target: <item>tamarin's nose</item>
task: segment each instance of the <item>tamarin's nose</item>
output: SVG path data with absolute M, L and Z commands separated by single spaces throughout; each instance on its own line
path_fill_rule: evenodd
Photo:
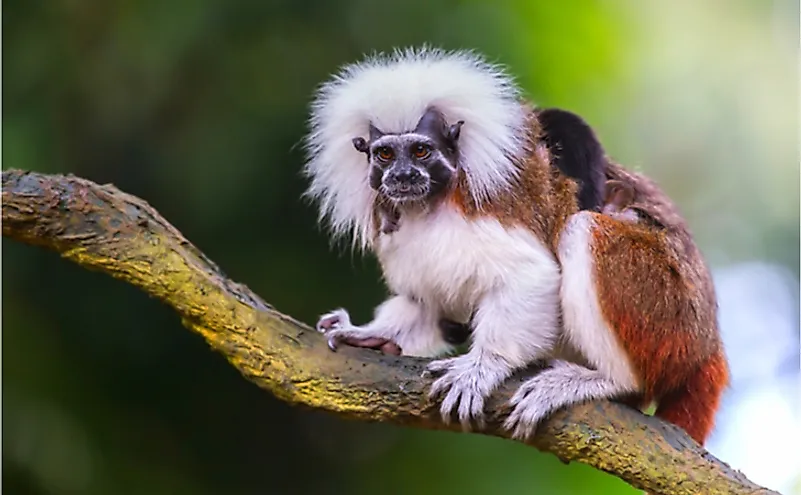
M 415 180 L 419 178 L 421 174 L 417 169 L 411 168 L 410 169 L 398 171 L 395 175 L 396 180 L 400 182 L 410 182 Z

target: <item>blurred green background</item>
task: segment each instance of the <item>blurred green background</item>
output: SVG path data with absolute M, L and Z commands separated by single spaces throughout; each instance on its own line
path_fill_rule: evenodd
M 344 0 L 190 1 L 174 0 L 11 0 L 3 3 L 3 167 L 72 174 L 117 186 L 148 201 L 236 280 L 245 283 L 279 309 L 311 324 L 325 310 L 344 305 L 362 322 L 385 295 L 374 261 L 331 249 L 311 206 L 298 199 L 306 184 L 300 173 L 307 106 L 315 87 L 340 66 L 368 52 L 427 42 L 450 48 L 475 48 L 508 65 L 534 102 L 579 112 L 596 128 L 609 153 L 624 164 L 649 173 L 678 202 L 721 281 L 721 311 L 735 379 L 710 448 L 757 481 L 790 494 L 799 492 L 797 445 L 779 453 L 766 439 L 779 440 L 798 430 L 798 389 L 786 386 L 798 378 L 799 181 L 798 176 L 798 3 L 791 0 L 613 1 Z M 127 285 L 60 260 L 57 255 L 4 240 L 2 264 L 3 384 L 3 488 L 10 494 L 319 494 L 334 493 L 458 494 L 513 493 L 562 494 L 637 494 L 621 481 L 581 465 L 564 466 L 552 456 L 509 442 L 483 437 L 350 422 L 287 407 L 243 379 L 163 306 Z M 775 389 L 779 402 L 752 399 L 755 393 Z

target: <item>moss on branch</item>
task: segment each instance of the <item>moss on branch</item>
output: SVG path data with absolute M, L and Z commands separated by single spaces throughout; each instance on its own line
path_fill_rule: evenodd
M 52 250 L 85 268 L 100 271 L 133 285 L 174 308 L 187 328 L 198 333 L 249 380 L 285 402 L 327 411 L 355 420 L 380 421 L 427 429 L 457 429 L 443 424 L 427 395 L 431 379 L 421 378 L 426 359 L 384 356 L 374 351 L 345 347 L 331 354 L 322 337 L 309 327 L 277 311 L 242 284 L 235 283 L 144 201 L 108 185 L 101 185 L 73 176 L 49 175 L 12 170 L 2 172 L 2 233 L 10 239 Z M 612 474 L 638 488 L 661 494 L 767 494 L 775 492 L 759 487 L 702 448 L 674 426 L 615 403 L 597 401 L 561 411 L 545 421 L 529 444 L 564 460 L 582 462 Z M 519 375 L 493 396 L 488 404 L 489 424 L 482 434 L 509 437 L 499 426 L 506 412 L 503 406 L 523 377 Z

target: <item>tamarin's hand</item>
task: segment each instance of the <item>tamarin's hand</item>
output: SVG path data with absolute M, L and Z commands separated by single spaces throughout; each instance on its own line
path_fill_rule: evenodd
M 356 332 L 348 331 L 353 328 L 350 322 L 349 315 L 343 310 L 338 310 L 321 317 L 316 326 L 318 331 L 327 334 L 328 347 L 335 352 L 340 343 L 355 347 L 369 348 L 381 351 L 383 354 L 394 355 L 400 355 L 402 351 L 398 344 L 386 338 L 371 336 L 363 336 Z

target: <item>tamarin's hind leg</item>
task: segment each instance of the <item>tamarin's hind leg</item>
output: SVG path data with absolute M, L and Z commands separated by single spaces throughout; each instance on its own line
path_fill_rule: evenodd
M 572 215 L 559 238 L 558 255 L 562 270 L 561 300 L 564 335 L 593 369 L 559 363 L 525 383 L 515 397 L 514 411 L 506 425 L 522 435 L 529 435 L 539 421 L 557 409 L 580 401 L 625 398 L 640 396 L 644 405 L 656 399 L 658 416 L 682 428 L 697 441 L 703 442 L 711 430 L 722 393 L 728 381 L 728 368 L 717 328 L 716 305 L 709 275 L 699 255 L 688 242 L 688 238 L 647 225 L 622 222 L 598 213 L 585 211 Z
M 626 388 L 600 371 L 590 369 L 580 365 L 564 361 L 554 361 L 550 367 L 523 383 L 512 398 L 510 404 L 513 408 L 512 412 L 505 422 L 504 427 L 512 432 L 513 439 L 524 439 L 532 435 L 541 421 L 559 409 L 582 402 L 616 397 L 627 392 Z
M 560 242 L 562 254 L 570 248 L 569 241 L 584 237 L 593 264 L 589 268 L 600 318 L 615 337 L 617 345 L 634 375 L 645 402 L 658 401 L 657 415 L 681 427 L 697 441 L 703 442 L 711 431 L 722 394 L 728 382 L 728 368 L 718 329 L 715 294 L 708 269 L 686 231 L 678 229 L 669 230 L 649 225 L 621 222 L 601 214 L 581 212 L 570 219 Z M 595 344 L 595 334 L 588 333 L 575 325 L 570 333 L 594 365 L 603 366 L 601 361 L 610 357 L 609 350 Z M 563 305 L 570 306 L 570 292 L 563 292 Z M 572 307 L 580 308 L 579 303 L 573 302 Z
M 506 428 L 512 430 L 515 438 L 525 438 L 532 434 L 540 421 L 558 409 L 580 402 L 630 396 L 641 390 L 640 381 L 628 355 L 605 319 L 600 307 L 593 274 L 595 264 L 592 244 L 593 212 L 582 212 L 572 216 L 568 221 L 560 237 L 558 255 L 562 270 L 560 293 L 564 336 L 572 347 L 579 352 L 593 369 L 563 361 L 556 361 L 553 366 L 527 381 L 520 387 L 511 401 L 513 411 L 505 423 Z
M 637 225 L 620 222 L 605 216 L 591 214 L 591 244 L 596 266 L 594 275 L 601 312 L 623 347 L 638 378 L 646 401 L 657 400 L 656 415 L 679 426 L 698 442 L 703 443 L 711 432 L 722 395 L 728 383 L 728 367 L 717 324 L 717 302 L 710 274 L 699 252 L 684 229 L 669 230 L 647 225 Z

